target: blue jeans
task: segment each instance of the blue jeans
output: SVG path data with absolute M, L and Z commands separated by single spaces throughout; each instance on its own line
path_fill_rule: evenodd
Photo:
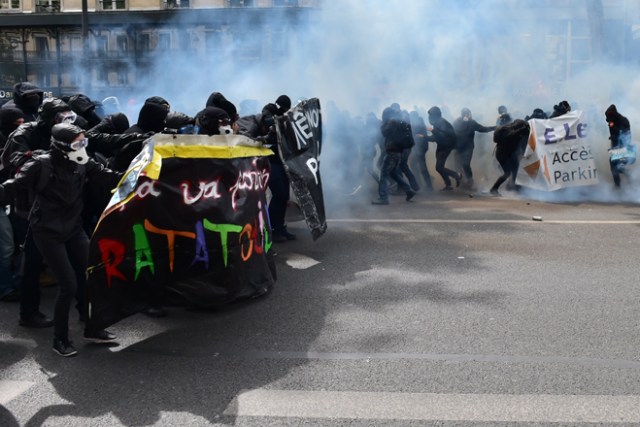
M 0 298 L 15 289 L 15 285 L 13 277 L 12 259 L 14 251 L 14 244 L 13 233 L 11 223 L 6 213 L 4 206 L 0 207 Z
M 399 188 L 408 193 L 412 191 L 408 183 L 404 181 L 401 175 L 399 166 L 402 160 L 402 152 L 386 152 L 383 160 L 379 185 L 379 200 L 388 200 L 388 180 L 391 178 L 398 183 Z

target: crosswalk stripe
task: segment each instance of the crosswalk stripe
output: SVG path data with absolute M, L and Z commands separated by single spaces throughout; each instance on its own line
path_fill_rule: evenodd
M 321 391 L 302 391 L 257 389 L 243 392 L 234 398 L 224 412 L 225 415 L 238 416 L 363 419 L 392 420 L 430 420 L 488 422 L 609 423 L 621 422 L 634 423 L 640 422 L 640 396 L 633 395 L 621 396 L 591 395 L 535 395 L 467 394 L 404 393 L 382 392 Z
M 27 390 L 33 385 L 35 384 L 34 382 L 20 381 L 0 380 L 0 404 L 4 405 Z

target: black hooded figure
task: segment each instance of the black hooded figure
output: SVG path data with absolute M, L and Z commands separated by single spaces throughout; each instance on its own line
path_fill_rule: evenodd
M 25 120 L 27 122 L 36 120 L 38 116 L 38 110 L 44 99 L 44 92 L 37 86 L 29 82 L 21 82 L 15 84 L 13 87 L 13 100 L 8 102 L 1 107 L 4 108 L 18 108 L 23 112 Z
M 453 122 L 453 127 L 456 134 L 457 144 L 457 155 L 466 179 L 465 187 L 470 190 L 474 187 L 473 175 L 471 167 L 471 162 L 474 149 L 475 132 L 486 133 L 491 132 L 495 130 L 496 126 L 483 126 L 473 119 L 471 111 L 467 108 L 461 109 L 461 116 Z
M 229 116 L 229 117 L 234 124 L 238 119 L 238 115 L 237 110 L 234 104 L 227 100 L 223 94 L 219 92 L 213 92 L 208 98 L 206 103 L 206 107 L 215 107 L 223 109 Z
M 428 132 L 424 119 L 422 118 L 417 110 L 413 110 L 409 114 L 413 137 L 415 145 L 412 150 L 411 157 L 412 164 L 415 171 L 416 165 L 424 182 L 425 186 L 428 191 L 432 191 L 433 187 L 431 177 L 429 173 L 426 158 L 428 147 L 428 142 L 427 138 Z
M 512 118 L 508 112 L 507 107 L 501 104 L 498 108 L 498 113 L 499 115 L 496 121 L 496 126 L 501 126 L 512 123 L 513 119 Z
M 169 112 L 169 110 L 163 105 L 152 102 L 146 102 L 141 108 L 138 118 L 137 123 L 125 131 L 124 134 L 135 133 L 140 133 L 142 134 L 151 132 L 156 133 L 160 133 L 165 127 L 165 120 Z
M 605 112 L 605 117 L 608 124 L 610 135 L 610 149 L 617 149 L 627 147 L 632 144 L 630 125 L 630 123 L 628 119 L 617 111 L 617 107 L 612 103 Z M 617 160 L 610 160 L 610 166 L 615 186 L 620 188 L 620 174 L 624 172 L 625 167 L 627 163 L 627 159 L 621 159 Z
M 4 148 L 5 145 L 10 134 L 20 126 L 24 121 L 24 116 L 23 112 L 19 109 L 15 108 L 4 108 L 0 110 L 0 150 Z
M 290 197 L 290 183 L 283 162 L 278 154 L 277 137 L 275 126 L 275 118 L 280 110 L 276 104 L 270 103 L 264 106 L 260 114 L 241 117 L 237 122 L 239 133 L 260 141 L 264 147 L 271 149 L 274 153 L 268 157 L 271 169 L 268 184 L 272 196 L 268 206 L 269 220 L 272 230 L 272 242 L 281 243 L 297 239 L 296 235 L 288 231 L 285 221 L 287 207 Z
M 76 297 L 81 318 L 87 315 L 84 297 L 86 286 L 86 271 L 88 262 L 89 240 L 84 230 L 81 216 L 83 208 L 83 189 L 87 178 L 102 179 L 105 183 L 105 192 L 116 186 L 120 175 L 105 168 L 91 159 L 86 152 L 87 141 L 81 128 L 69 123 L 62 123 L 54 125 L 51 131 L 51 150 L 25 163 L 15 177 L 0 184 L 0 200 L 11 200 L 17 192 L 27 192 L 32 195 L 33 205 L 29 219 L 29 225 L 33 239 L 39 251 L 56 278 L 58 289 L 54 312 L 54 331 L 53 350 L 63 356 L 72 356 L 76 353 L 68 334 L 69 311 L 72 299 Z M 112 341 L 116 338 L 106 330 L 85 330 L 84 338 L 100 342 Z
M 553 112 L 550 116 L 549 118 L 553 118 L 561 116 L 571 111 L 571 106 L 565 99 L 558 104 L 553 106 Z
M 428 120 L 432 127 L 427 129 L 433 134 L 427 136 L 427 140 L 437 143 L 436 156 L 436 170 L 441 176 L 446 186 L 441 191 L 448 191 L 453 190 L 451 183 L 450 177 L 455 179 L 457 188 L 459 186 L 462 178 L 461 174 L 446 168 L 445 163 L 451 152 L 456 146 L 456 135 L 453 126 L 447 120 L 443 118 L 439 107 L 435 106 L 428 110 Z
M 491 188 L 490 193 L 496 196 L 500 196 L 499 187 L 510 177 L 515 181 L 519 165 L 520 158 L 523 153 L 529 134 L 530 128 L 529 123 L 523 120 L 518 119 L 506 125 L 497 127 L 494 133 L 494 141 L 496 144 L 495 156 L 503 170 L 503 174 L 499 177 Z

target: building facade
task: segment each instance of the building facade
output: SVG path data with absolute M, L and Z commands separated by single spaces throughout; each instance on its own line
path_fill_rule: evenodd
M 124 93 L 149 72 L 159 54 L 169 55 L 173 52 L 182 57 L 211 56 L 233 58 L 234 63 L 253 62 L 270 62 L 288 54 L 287 36 L 317 8 L 317 0 L 88 0 L 83 13 L 83 0 L 0 0 L 0 103 L 12 98 L 11 88 L 15 82 L 28 81 L 34 83 L 53 96 L 77 93 L 82 87 L 98 97 Z

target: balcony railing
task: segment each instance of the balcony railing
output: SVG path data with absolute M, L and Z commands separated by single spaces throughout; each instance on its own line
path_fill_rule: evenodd
M 125 10 L 127 7 L 126 0 L 100 0 L 101 10 L 105 11 L 112 10 Z
M 60 12 L 60 0 L 49 0 L 51 1 L 44 0 L 40 0 L 36 2 L 36 12 L 41 13 L 53 13 Z
M 190 0 L 165 0 L 165 5 L 166 9 L 189 8 L 190 6 Z

